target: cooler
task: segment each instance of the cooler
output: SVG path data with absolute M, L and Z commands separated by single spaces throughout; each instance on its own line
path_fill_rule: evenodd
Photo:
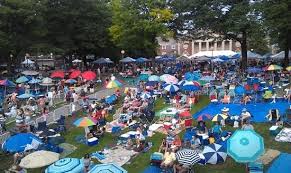
M 89 146 L 93 146 L 98 144 L 98 138 L 94 137 L 87 140 L 87 145 Z

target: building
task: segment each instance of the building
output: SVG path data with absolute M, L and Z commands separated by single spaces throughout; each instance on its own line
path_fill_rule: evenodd
M 232 40 L 227 40 L 217 41 L 213 39 L 201 40 L 176 40 L 172 38 L 167 39 L 163 39 L 160 37 L 157 38 L 159 46 L 157 50 L 157 54 L 160 55 L 166 55 L 164 54 L 171 55 L 185 55 L 189 56 L 199 52 L 202 51 L 214 51 L 225 50 L 240 51 L 240 43 Z

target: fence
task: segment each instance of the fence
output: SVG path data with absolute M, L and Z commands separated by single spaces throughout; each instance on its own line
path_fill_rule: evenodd
M 62 116 L 67 116 L 72 114 L 72 104 L 75 104 L 75 111 L 78 111 L 82 109 L 82 108 L 79 103 L 70 103 L 69 105 L 65 105 L 52 111 L 48 113 L 47 117 L 42 116 L 38 117 L 35 119 L 35 123 L 36 125 L 40 122 L 46 121 L 46 122 L 48 125 L 53 123 L 57 121 Z M 115 92 L 114 91 L 113 89 L 103 89 L 105 90 L 101 90 L 88 96 L 90 100 L 98 100 L 109 95 L 111 95 Z M 10 137 L 10 133 L 8 132 L 5 133 L 0 135 L 0 144 L 1 144 L 7 139 Z M 80 102 L 80 101 L 81 100 L 77 101 Z

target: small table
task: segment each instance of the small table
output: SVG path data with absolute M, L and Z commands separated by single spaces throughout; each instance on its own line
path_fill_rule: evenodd
M 89 146 L 93 146 L 98 144 L 98 138 L 94 137 L 87 140 L 87 145 Z

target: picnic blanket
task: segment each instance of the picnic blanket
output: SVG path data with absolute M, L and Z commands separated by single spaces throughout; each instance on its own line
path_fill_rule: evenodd
M 64 158 L 69 155 L 73 153 L 77 148 L 76 146 L 75 148 L 75 146 L 68 143 L 62 143 L 58 146 L 60 147 L 64 150 L 63 151 L 60 155 L 60 158 Z
M 291 128 L 283 128 L 280 132 L 275 138 L 276 141 L 279 142 L 291 142 Z
M 132 156 L 136 155 L 138 153 L 132 150 L 128 150 L 121 146 L 116 146 L 116 147 L 109 149 L 108 149 L 103 152 L 104 156 L 102 159 L 99 159 L 97 158 L 98 161 L 102 163 L 114 163 L 120 166 L 122 166 L 130 160 Z
M 268 150 L 264 153 L 265 154 L 261 156 L 260 159 L 262 161 L 263 165 L 268 165 L 270 163 L 276 158 L 280 155 L 280 151 L 271 149 L 266 149 Z

